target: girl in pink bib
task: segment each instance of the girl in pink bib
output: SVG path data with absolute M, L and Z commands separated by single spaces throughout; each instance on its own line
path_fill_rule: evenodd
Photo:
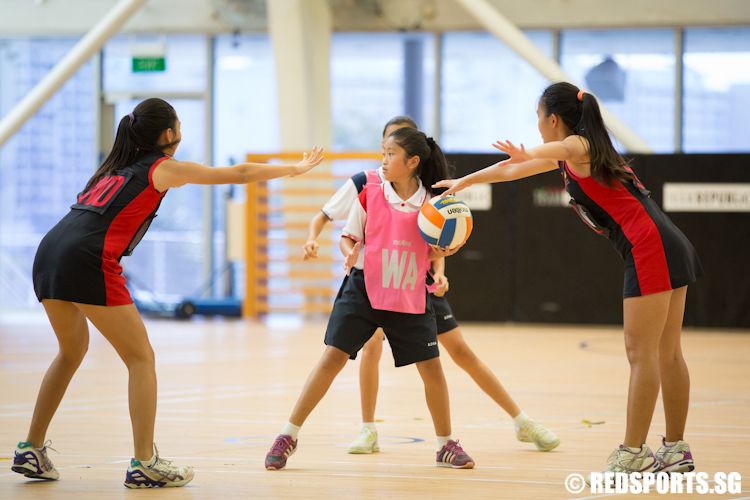
M 426 285 L 426 276 L 431 261 L 454 254 L 459 248 L 450 251 L 427 245 L 418 233 L 417 218 L 422 205 L 432 196 L 426 188 L 450 176 L 442 151 L 437 144 L 420 131 L 410 128 L 402 128 L 392 133 L 385 142 L 382 170 L 386 183 L 371 182 L 363 189 L 351 210 L 341 241 L 341 249 L 346 258 L 347 275 L 336 298 L 325 336 L 326 349 L 321 359 L 310 375 L 288 422 L 266 456 L 265 465 L 268 470 L 282 469 L 297 447 L 297 435 L 302 424 L 323 397 L 338 374 L 380 327 L 388 338 L 397 367 L 415 364 L 425 385 L 425 394 L 436 432 L 438 442 L 436 460 L 438 466 L 457 468 L 474 468 L 474 462 L 452 437 L 448 391 L 439 357 L 435 316 Z M 359 252 L 364 252 L 364 263 L 358 263 Z

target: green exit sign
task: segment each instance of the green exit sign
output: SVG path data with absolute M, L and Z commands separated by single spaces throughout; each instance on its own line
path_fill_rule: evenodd
M 153 57 L 135 58 L 132 59 L 133 63 L 133 72 L 150 72 L 165 71 L 165 57 Z

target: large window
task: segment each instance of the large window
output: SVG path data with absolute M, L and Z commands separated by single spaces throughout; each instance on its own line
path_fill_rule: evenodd
M 657 153 L 674 153 L 675 51 L 674 34 L 672 30 L 619 30 L 615 31 L 564 31 L 561 36 L 561 64 L 564 70 L 573 80 L 589 90 L 620 120 L 637 134 Z
M 536 101 L 547 83 L 546 79 L 527 62 L 490 33 L 450 33 L 443 35 L 442 77 L 441 100 L 442 104 L 441 135 L 441 147 L 447 151 L 477 152 L 496 151 L 491 145 L 497 140 L 506 139 L 528 146 L 540 145 L 541 139 L 537 128 Z M 526 33 L 542 52 L 552 57 L 552 35 L 548 32 L 535 31 Z
M 41 238 L 66 214 L 94 170 L 95 164 L 94 131 L 94 98 L 95 82 L 91 63 L 86 63 L 0 150 L 0 308 L 39 307 L 33 291 L 31 274 L 34 257 Z M 54 66 L 77 42 L 73 39 L 0 39 L 0 116 L 5 116 Z
M 699 153 L 718 152 L 750 152 L 750 125 L 747 120 L 747 113 L 750 108 L 750 28 L 736 29 L 689 29 L 684 32 L 684 103 L 683 148 L 685 152 Z
M 411 114 L 419 127 L 429 135 L 433 134 L 434 114 L 434 77 L 435 71 L 433 35 L 384 33 L 368 34 L 353 34 L 337 33 L 332 36 L 330 68 L 331 109 L 334 132 L 334 148 L 340 150 L 379 150 L 385 123 L 396 115 Z M 407 82 L 410 90 L 405 92 Z
M 246 153 L 255 152 L 262 153 L 275 152 L 281 149 L 276 77 L 274 53 L 269 36 L 265 35 L 221 35 L 214 39 L 214 166 L 225 166 L 245 161 Z M 227 199 L 232 198 L 240 200 L 244 199 L 245 186 L 235 186 L 215 186 L 213 209 L 213 268 L 216 274 L 213 293 L 221 296 L 227 289 L 227 277 L 234 276 L 232 292 L 241 297 L 244 293 L 244 263 L 232 263 L 231 272 L 223 272 L 226 268 L 226 247 L 225 216 Z
M 274 152 L 280 150 L 280 137 L 275 60 L 270 40 L 267 35 L 226 35 L 215 38 L 214 61 L 214 165 L 224 166 L 243 161 L 248 152 Z

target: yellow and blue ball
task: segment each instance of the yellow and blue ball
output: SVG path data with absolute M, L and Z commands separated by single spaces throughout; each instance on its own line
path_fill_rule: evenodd
M 465 203 L 455 196 L 449 196 L 444 198 L 434 197 L 423 205 L 418 216 L 418 224 L 420 233 L 424 240 L 429 244 L 451 249 L 465 242 L 471 234 L 473 223 L 471 211 Z

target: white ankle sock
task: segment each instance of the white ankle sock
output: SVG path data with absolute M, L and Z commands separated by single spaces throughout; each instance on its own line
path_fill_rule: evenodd
M 295 425 L 288 421 L 280 433 L 282 435 L 291 435 L 292 440 L 296 441 L 299 432 L 301 427 Z
M 642 451 L 642 447 L 636 448 L 624 446 L 627 449 L 631 452 L 636 454 L 641 452 Z
M 448 435 L 450 436 L 436 436 L 437 438 L 438 446 L 437 451 L 439 451 L 446 445 L 449 440 L 452 440 L 452 435 Z
M 671 442 L 666 442 L 665 440 L 664 445 L 667 447 L 671 447 L 675 446 L 678 442 L 679 441 Z
M 150 467 L 154 465 L 156 461 L 156 454 L 153 454 L 151 459 L 147 461 L 141 461 L 141 465 L 142 465 L 146 467 Z
M 513 417 L 514 423 L 516 427 L 522 427 L 526 422 L 529 418 L 522 410 L 517 416 Z
M 361 425 L 361 429 L 362 429 L 366 427 L 370 429 L 371 431 L 376 432 L 377 432 L 376 426 L 375 422 L 363 422 Z

